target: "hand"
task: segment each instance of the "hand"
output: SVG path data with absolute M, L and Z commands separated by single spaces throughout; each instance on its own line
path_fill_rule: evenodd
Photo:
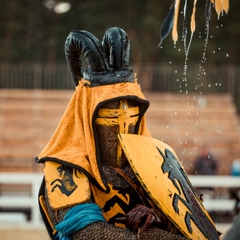
M 136 231 L 137 230 L 141 227 L 142 232 L 143 231 L 147 229 L 154 224 L 158 226 L 162 225 L 163 222 L 161 220 L 157 213 L 151 208 L 145 207 L 147 206 L 141 205 L 139 204 L 127 213 L 125 217 L 121 217 L 116 219 L 117 222 L 125 223 L 127 227 L 128 228 Z

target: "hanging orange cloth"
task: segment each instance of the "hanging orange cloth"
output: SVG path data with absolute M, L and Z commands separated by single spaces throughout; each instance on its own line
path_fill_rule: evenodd
M 174 18 L 173 25 L 172 34 L 172 38 L 174 42 L 175 45 L 178 39 L 178 30 L 177 32 L 178 18 L 179 12 L 180 0 L 176 0 L 175 2 L 174 9 Z
M 215 9 L 218 15 L 218 17 L 220 17 L 220 13 L 224 11 L 225 11 L 226 15 L 228 13 L 229 7 L 229 0 L 211 0 L 212 3 L 215 3 Z
M 181 0 L 175 0 L 172 7 L 170 9 L 169 13 L 165 19 L 161 28 L 160 33 L 160 42 L 158 46 L 159 47 L 160 47 L 163 41 L 168 35 L 171 31 L 172 35 L 172 38 L 175 45 L 178 40 L 178 25 L 179 11 L 181 11 Z M 216 12 L 219 18 L 222 12 L 228 13 L 229 9 L 229 0 L 211 0 L 211 3 L 214 4 Z M 193 0 L 193 9 L 191 19 L 190 27 L 192 34 L 195 30 L 196 26 L 195 16 L 197 7 L 197 0 Z M 202 14 L 204 13 L 199 13 Z

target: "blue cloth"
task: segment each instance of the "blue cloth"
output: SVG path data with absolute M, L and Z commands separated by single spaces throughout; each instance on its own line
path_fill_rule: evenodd
M 55 235 L 56 240 L 70 240 L 70 235 L 80 230 L 86 226 L 94 222 L 103 221 L 105 221 L 104 217 L 103 217 L 101 208 L 97 205 L 93 203 L 85 203 L 87 204 L 82 204 L 75 206 L 68 211 L 63 220 L 56 225 L 55 228 L 57 231 L 56 237 Z

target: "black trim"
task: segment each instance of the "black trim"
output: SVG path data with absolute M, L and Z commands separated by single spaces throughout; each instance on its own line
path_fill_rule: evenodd
M 39 207 L 40 212 L 44 223 L 50 238 L 52 239 L 50 240 L 55 240 L 55 238 L 53 234 L 53 230 L 46 216 L 44 211 L 43 210 L 39 201 L 39 199 L 38 199 Z M 38 198 L 40 197 L 41 196 L 45 196 L 45 186 L 46 186 L 45 182 L 45 178 L 44 176 L 39 190 Z
M 83 73 L 83 78 L 86 80 L 90 81 L 89 87 L 94 87 L 103 85 L 107 85 L 125 82 L 130 82 L 134 83 L 135 81 L 133 70 L 130 68 L 122 70 L 117 71 L 113 71 L 113 70 L 106 73 L 100 72 L 92 72 L 88 67 Z

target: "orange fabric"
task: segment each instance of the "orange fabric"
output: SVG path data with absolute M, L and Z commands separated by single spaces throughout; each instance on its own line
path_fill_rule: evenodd
M 55 132 L 46 147 L 38 156 L 39 161 L 45 157 L 55 158 L 61 161 L 70 163 L 85 169 L 100 185 L 106 191 L 106 187 L 103 182 L 97 164 L 95 144 L 92 126 L 92 120 L 94 112 L 98 103 L 108 99 L 110 99 L 118 97 L 131 95 L 139 97 L 141 99 L 145 99 L 136 80 L 134 83 L 129 82 L 93 87 L 89 87 L 83 78 L 79 83 L 57 128 Z M 146 120 L 144 114 L 139 130 L 139 134 L 149 136 L 151 136 L 146 126 Z

